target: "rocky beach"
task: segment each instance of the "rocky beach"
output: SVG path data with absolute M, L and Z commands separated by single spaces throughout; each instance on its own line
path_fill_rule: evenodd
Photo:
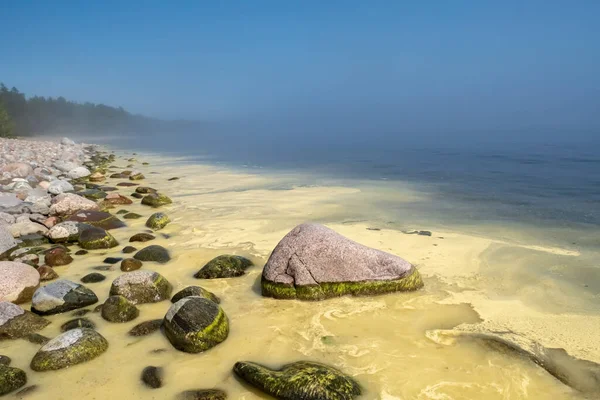
M 271 397 L 290 400 L 414 399 L 489 398 L 592 398 L 600 392 L 600 354 L 589 334 L 600 321 L 597 316 L 540 309 L 526 292 L 519 300 L 497 297 L 489 282 L 504 279 L 485 269 L 492 264 L 515 276 L 520 265 L 505 266 L 506 255 L 527 252 L 529 259 L 542 264 L 552 257 L 569 261 L 589 255 L 546 244 L 532 244 L 442 230 L 396 229 L 364 220 L 351 221 L 345 211 L 370 203 L 383 192 L 339 185 L 278 187 L 291 177 L 269 177 L 205 165 L 190 165 L 163 156 L 113 151 L 64 138 L 58 142 L 0 138 L 0 395 L 31 399 L 107 398 L 252 399 Z M 397 202 L 414 201 L 418 193 L 394 193 Z

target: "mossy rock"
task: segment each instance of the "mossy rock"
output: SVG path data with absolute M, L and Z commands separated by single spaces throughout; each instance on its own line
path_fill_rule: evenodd
M 157 213 L 152 214 L 148 219 L 145 224 L 145 226 L 154 230 L 159 230 L 163 228 L 168 224 L 171 222 L 171 221 L 167 214 L 161 212 L 157 212 Z
M 128 212 L 130 211 L 123 209 L 119 210 L 115 213 L 118 215 L 130 213 Z
M 113 281 L 110 291 L 110 295 L 121 295 L 135 304 L 150 303 L 158 302 L 169 298 L 172 291 L 172 286 L 163 276 L 153 271 L 139 270 L 127 273 L 120 276 Z
M 226 392 L 218 389 L 200 389 L 198 390 L 189 390 L 182 392 L 176 396 L 176 400 L 226 400 L 227 396 Z
M 101 190 L 97 189 L 88 189 L 81 191 L 77 192 L 77 194 L 86 198 L 90 200 L 99 200 L 105 198 L 107 195 L 107 193 Z
M 396 292 L 401 291 L 413 291 L 423 287 L 423 282 L 420 274 L 414 266 L 407 276 L 397 280 L 345 282 L 323 282 L 317 285 L 312 285 L 296 286 L 272 282 L 268 280 L 263 276 L 261 280 L 262 295 L 266 297 L 272 297 L 278 299 L 295 299 L 313 301 L 342 296 L 346 295 L 361 296 L 370 296 Z
M 227 337 L 229 332 L 229 322 L 227 317 L 219 305 L 208 299 L 193 296 L 183 298 L 172 305 L 165 316 L 163 323 L 165 334 L 171 343 L 176 349 L 189 353 L 197 353 L 205 351 L 224 341 Z
M 160 329 L 162 325 L 163 321 L 162 319 L 152 320 L 143 322 L 137 325 L 131 329 L 128 333 L 131 336 L 137 337 L 144 336 L 151 334 Z
M 105 230 L 101 228 L 95 227 L 91 227 L 83 230 L 80 235 L 79 240 L 79 246 L 86 250 L 107 249 L 118 246 L 117 240 L 109 233 Z
M 135 213 L 131 212 L 126 214 L 122 217 L 125 219 L 138 219 L 142 217 L 142 215 Z
M 155 193 L 157 192 L 157 190 L 153 188 L 144 186 L 141 186 L 136 188 L 135 192 L 138 193 L 144 194 Z
M 141 180 L 145 179 L 145 176 L 141 173 L 137 172 L 139 173 L 134 173 L 129 176 L 129 179 L 133 181 L 137 180 Z
M 70 320 L 61 325 L 61 332 L 65 332 L 69 330 L 81 328 L 85 328 L 94 329 L 96 328 L 96 325 L 90 320 L 86 318 L 76 318 L 71 320 Z
M 135 259 L 142 261 L 149 261 L 161 263 L 169 262 L 171 258 L 168 250 L 161 246 L 157 245 L 151 245 L 138 251 L 134 256 Z
M 0 340 L 21 338 L 27 335 L 43 329 L 51 323 L 47 320 L 10 302 L 0 302 Z
M 208 299 L 218 304 L 220 303 L 220 299 L 215 295 L 211 292 L 199 286 L 188 286 L 175 294 L 170 301 L 173 303 L 175 303 L 180 300 L 187 297 L 194 296 Z
M 362 391 L 360 385 L 352 378 L 332 367 L 315 362 L 301 361 L 285 365 L 280 370 L 272 370 L 259 364 L 251 362 L 237 362 L 233 369 L 235 374 L 241 379 L 253 386 L 278 399 L 285 400 L 351 400 L 361 395 Z
M 30 366 L 32 370 L 40 372 L 42 371 L 57 370 L 70 367 L 74 365 L 89 361 L 97 357 L 103 353 L 108 349 L 108 341 L 100 334 L 93 329 L 83 328 L 77 328 L 66 332 L 53 339 L 45 345 L 36 353 L 31 362 Z
M 158 193 L 150 193 L 142 198 L 141 204 L 150 206 L 154 208 L 173 203 L 171 199 L 165 195 Z
M 109 178 L 114 179 L 127 179 L 128 177 L 128 175 L 125 175 L 121 173 L 114 173 L 110 175 Z M 118 186 L 120 186 L 119 183 Z
M 102 274 L 95 272 L 88 274 L 81 278 L 81 282 L 86 283 L 97 283 L 105 280 L 106 276 Z
M 50 341 L 50 338 L 47 337 L 37 333 L 31 333 L 27 335 L 22 338 L 24 339 L 31 343 L 39 345 L 44 345 Z
M 147 233 L 138 233 L 130 237 L 129 242 L 145 242 L 150 241 L 155 239 L 155 236 L 152 235 Z
M 0 365 L 0 396 L 2 396 L 12 392 L 24 386 L 27 382 L 27 378 L 26 374 L 23 370 L 16 368 L 11 367 L 4 365 Z
M 211 260 L 199 271 L 193 276 L 200 279 L 205 279 L 226 278 L 242 276 L 247 268 L 253 265 L 252 261 L 244 257 L 232 255 L 221 255 Z
M 116 229 L 121 228 L 126 226 L 125 223 L 115 216 L 109 213 L 101 211 L 81 211 L 71 215 L 68 219 L 68 221 L 72 221 L 84 223 L 93 226 L 106 230 Z
M 178 177 L 171 177 L 173 178 L 169 178 L 168 181 L 175 181 L 181 179 Z
M 139 317 L 139 311 L 135 305 L 126 298 L 120 295 L 113 295 L 108 298 L 103 305 L 101 310 L 101 314 L 104 319 L 110 322 L 127 322 Z
M 40 234 L 35 233 L 33 234 L 23 235 L 19 237 L 20 242 L 17 246 L 18 248 L 29 247 L 35 247 L 44 245 L 50 242 L 48 238 Z M 9 249 L 12 250 L 14 249 Z

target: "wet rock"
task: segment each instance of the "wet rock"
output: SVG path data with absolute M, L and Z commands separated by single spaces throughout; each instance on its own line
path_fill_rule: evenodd
M 9 229 L 4 225 L 0 223 L 0 259 L 4 258 L 4 257 L 10 253 L 10 251 L 17 247 L 18 243 L 13 237 Z
M 161 328 L 163 321 L 161 318 L 156 320 L 152 320 L 143 322 L 137 325 L 131 329 L 128 333 L 131 336 L 137 337 L 141 336 L 145 336 L 153 333 Z
M 21 221 L 23 222 L 18 222 L 9 226 L 9 230 L 14 238 L 18 238 L 22 236 L 33 234 L 44 234 L 49 230 L 43 225 L 35 222 L 29 221 Z
M 101 186 L 99 189 L 105 192 L 112 192 L 118 190 L 116 187 L 108 186 Z
M 6 301 L 0 302 L 0 340 L 7 339 L 15 339 L 23 337 L 29 334 L 40 330 L 46 327 L 50 322 L 43 318 L 23 309 L 17 305 Z
M 90 182 L 101 182 L 105 180 L 105 176 L 102 173 L 98 172 L 93 172 L 89 177 Z
M 142 173 L 138 172 L 133 172 L 129 177 L 129 179 L 133 181 L 136 180 L 140 180 L 145 179 L 145 177 Z
M 327 227 L 316 224 L 303 224 L 296 227 L 281 240 L 274 250 L 263 270 L 261 287 L 263 296 L 285 299 L 317 300 L 349 294 L 354 295 L 373 295 L 398 291 L 416 290 L 423 286 L 421 276 L 414 266 L 400 257 L 361 245 L 342 236 Z
M 67 216 L 79 211 L 86 210 L 99 210 L 98 206 L 95 202 L 71 193 L 62 193 L 52 199 L 52 204 L 49 211 L 51 215 Z
M 9 225 L 15 223 L 16 221 L 15 217 L 12 215 L 4 212 L 0 212 L 0 225 L 2 224 Z
M 57 224 L 53 226 L 46 232 L 45 236 L 53 242 L 58 243 L 75 242 L 79 239 L 79 235 L 81 230 L 80 223 L 73 221 L 65 221 Z
M 250 260 L 240 256 L 228 255 L 221 255 L 211 260 L 193 276 L 199 279 L 205 279 L 226 278 L 242 276 L 247 268 L 254 264 Z
M 176 396 L 176 400 L 226 400 L 227 398 L 226 392 L 218 389 L 200 389 L 196 390 L 191 390 L 185 391 L 181 393 Z
M 28 176 L 33 174 L 33 169 L 30 164 L 22 162 L 17 162 L 15 163 L 11 163 L 4 165 L 1 170 L 3 172 L 8 172 L 14 178 L 25 178 Z
M 34 267 L 37 268 L 39 264 L 39 256 L 36 254 L 26 254 L 15 259 L 11 261 L 13 261 L 23 263 Z
M 152 214 L 148 219 L 145 224 L 146 226 L 154 230 L 159 230 L 163 228 L 172 221 L 170 219 L 165 213 L 159 212 L 156 213 Z
M 0 261 L 0 301 L 9 301 L 18 304 L 30 301 L 33 294 L 39 286 L 40 281 L 40 277 L 37 271 L 32 267 L 26 264 L 10 261 Z
M 158 302 L 169 298 L 172 291 L 172 286 L 163 276 L 153 271 L 139 270 L 127 273 L 120 276 L 113 281 L 110 291 L 110 295 L 121 295 L 131 301 L 135 304 L 150 303 Z
M 17 246 L 22 247 L 31 247 L 43 245 L 49 243 L 49 240 L 44 236 L 37 234 L 32 234 L 28 235 L 22 236 L 19 239 L 21 243 Z
M 45 262 L 48 266 L 53 267 L 62 266 L 70 264 L 73 260 L 66 249 L 62 247 L 56 247 L 49 250 L 45 252 L 44 258 Z
M 119 173 L 114 173 L 115 174 L 111 174 L 109 177 L 113 179 L 125 179 L 129 176 Z M 127 186 L 120 183 L 116 185 L 119 186 Z
M 140 214 L 134 213 L 128 213 L 123 216 L 124 219 L 138 219 L 142 217 Z
M 432 236 L 432 234 L 430 231 L 420 230 L 417 230 L 413 231 L 402 231 L 403 233 L 408 234 L 414 234 L 422 236 Z
M 171 259 L 168 250 L 161 246 L 157 245 L 151 245 L 144 248 L 137 252 L 134 256 L 135 259 L 142 261 L 151 261 L 161 263 L 166 263 Z
M 136 188 L 135 192 L 138 193 L 144 194 L 155 193 L 157 192 L 157 190 L 153 188 L 144 186 L 141 186 Z
M 97 227 L 107 230 L 115 229 L 125 227 L 126 225 L 125 223 L 115 216 L 109 213 L 100 211 L 82 211 L 75 214 L 68 218 L 69 221 L 73 221 L 83 223 Z
M 127 254 L 129 254 L 137 251 L 137 248 L 136 248 L 132 246 L 126 246 L 122 249 L 122 253 Z
M 133 193 L 132 192 L 131 197 L 138 199 L 142 199 L 144 196 L 141 194 L 137 193 Z
M 154 208 L 173 203 L 171 199 L 165 195 L 157 193 L 150 193 L 142 198 L 141 204 L 150 206 Z
M 107 264 L 115 264 L 124 259 L 121 257 L 108 257 L 104 259 L 103 262 Z
M 151 388 L 155 389 L 159 388 L 163 386 L 164 374 L 162 367 L 148 366 L 143 369 L 141 377 L 142 382 L 147 386 Z
M 106 279 L 105 275 L 95 272 L 93 273 L 88 274 L 81 278 L 81 282 L 86 283 L 97 283 L 105 280 Z
M 101 266 L 96 266 L 91 269 L 93 269 L 99 271 L 107 271 L 112 270 L 112 266 L 108 265 L 103 265 Z
M 0 365 L 0 396 L 2 396 L 12 392 L 24 386 L 27 382 L 27 378 L 26 374 L 23 370 L 3 365 Z
M 135 305 L 126 298 L 120 295 L 112 295 L 104 303 L 101 310 L 101 314 L 104 319 L 110 322 L 128 322 L 138 317 L 139 311 Z
M 155 238 L 153 235 L 146 233 L 140 233 L 133 235 L 129 240 L 129 242 L 146 242 L 152 240 L 156 239 Z
M 106 249 L 118 246 L 118 243 L 114 237 L 104 229 L 96 227 L 88 227 L 80 233 L 79 240 L 79 246 L 87 250 Z
M 81 191 L 77 192 L 77 195 L 83 196 L 87 199 L 92 200 L 99 200 L 105 198 L 107 195 L 107 193 L 97 188 L 88 188 L 88 189 Z
M 2 355 L 0 355 L 0 365 L 9 366 L 11 362 L 12 361 L 10 357 Z
M 215 295 L 211 292 L 199 286 L 188 286 L 175 294 L 172 298 L 170 302 L 174 303 L 182 299 L 187 297 L 194 296 L 208 299 L 218 304 L 220 303 L 220 299 Z
M 30 367 L 35 371 L 40 371 L 57 370 L 61 369 L 92 360 L 106 351 L 108 347 L 108 343 L 105 338 L 93 329 L 81 328 L 77 328 L 66 332 L 53 339 L 45 345 L 36 353 L 31 362 Z
M 96 303 L 98 299 L 94 292 L 80 284 L 66 280 L 58 280 L 36 290 L 33 296 L 31 308 L 32 312 L 41 315 L 51 315 L 73 310 L 84 307 Z
M 173 178 L 169 178 L 168 181 L 173 181 L 181 179 L 178 177 L 171 177 Z
M 133 201 L 125 196 L 121 195 L 117 193 L 110 193 L 104 198 L 104 202 L 114 205 L 126 205 L 131 204 L 134 202 Z
M 117 186 L 124 187 L 132 187 L 140 185 L 138 183 L 128 182 L 121 182 L 117 184 Z M 125 176 L 120 175 L 122 174 L 113 174 L 115 175 L 119 175 L 119 177 L 124 178 L 128 178 Z
M 46 265 L 41 265 L 37 270 L 38 273 L 40 277 L 40 281 L 49 281 L 54 280 L 59 278 L 59 276 L 57 272 L 52 268 L 51 267 Z
M 128 212 L 130 211 L 123 209 L 120 210 L 115 213 L 118 215 L 130 213 Z
M 77 318 L 70 320 L 61 325 L 61 332 L 65 332 L 69 330 L 80 328 L 84 328 L 95 329 L 96 325 L 90 320 L 86 318 Z
M 252 362 L 237 362 L 232 370 L 238 377 L 251 385 L 276 398 L 287 400 L 351 400 L 361 395 L 362 389 L 355 380 L 336 369 L 320 363 L 304 361 L 284 365 L 280 370 L 273 370 Z
M 120 267 L 121 271 L 128 272 L 140 269 L 142 267 L 143 263 L 140 261 L 136 259 L 132 258 L 127 258 L 122 261 Z
M 190 353 L 197 353 L 205 351 L 224 341 L 227 337 L 229 332 L 229 322 L 227 317 L 219 305 L 208 299 L 197 297 L 185 297 L 172 305 L 165 316 L 163 323 L 165 334 L 173 346 L 178 350 Z
M 91 310 L 87 309 L 81 309 L 74 311 L 71 315 L 76 317 L 80 317 L 88 314 Z
M 88 254 L 88 251 L 86 250 L 79 250 L 73 254 L 77 255 L 75 256 L 80 256 Z
M 50 341 L 51 340 L 47 337 L 40 334 L 35 333 L 31 333 L 26 335 L 22 338 L 24 339 L 31 343 L 39 345 L 44 345 Z

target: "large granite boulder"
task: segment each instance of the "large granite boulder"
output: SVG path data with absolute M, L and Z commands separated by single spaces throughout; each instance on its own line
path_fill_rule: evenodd
M 300 224 L 283 238 L 275 248 L 263 270 L 262 279 L 262 296 L 286 299 L 317 300 L 349 294 L 354 295 L 373 295 L 398 291 L 418 290 L 423 284 L 420 274 L 409 262 L 397 256 L 359 244 L 322 225 L 314 224 Z
M 192 296 L 183 298 L 172 305 L 165 316 L 163 323 L 165 334 L 173 346 L 178 350 L 190 353 L 197 353 L 205 351 L 224 341 L 227 337 L 229 332 L 229 322 L 227 317 L 219 305 L 209 299 Z
M 26 374 L 23 370 L 3 365 L 0 365 L 0 397 L 14 391 L 24 386 L 27 382 L 27 378 Z
M 99 207 L 96 202 L 87 199 L 72 193 L 62 193 L 52 199 L 52 204 L 50 208 L 50 215 L 67 216 L 82 210 L 99 210 Z
M 65 332 L 50 341 L 46 344 L 36 353 L 31 362 L 30 366 L 33 371 L 42 371 L 57 370 L 61 369 L 92 360 L 105 352 L 108 348 L 108 342 L 101 334 L 92 329 L 86 328 L 77 328 Z
M 0 302 L 0 340 L 7 339 L 15 339 L 23 337 L 40 330 L 46 327 L 50 322 L 43 318 L 23 309 L 19 306 L 12 303 L 3 301 L 4 302 Z
M 105 230 L 115 229 L 127 226 L 125 223 L 115 216 L 109 213 L 100 211 L 81 211 L 71 215 L 68 219 L 68 221 L 71 221 L 83 223 L 101 228 Z
M 165 300 L 170 297 L 172 290 L 171 284 L 161 275 L 153 271 L 137 270 L 138 271 L 129 272 L 118 277 L 113 282 L 110 289 L 110 295 L 120 295 L 126 298 L 135 304 L 152 303 Z
M 199 279 L 210 279 L 223 278 L 238 277 L 244 275 L 246 269 L 253 265 L 252 261 L 241 256 L 231 255 L 221 255 L 214 258 L 199 270 L 194 276 Z
M 11 261 L 0 261 L 0 301 L 8 301 L 19 304 L 30 301 L 34 293 L 39 286 L 40 282 L 40 274 L 31 266 L 23 263 Z
M 280 370 L 272 370 L 259 364 L 251 362 L 237 362 L 233 369 L 235 374 L 241 379 L 253 386 L 278 399 L 285 400 L 351 400 L 361 395 L 362 391 L 360 386 L 355 380 L 336 369 L 320 363 L 304 361 L 284 365 Z
M 33 296 L 31 308 L 32 312 L 41 315 L 49 315 L 61 313 L 85 307 L 96 303 L 98 299 L 95 293 L 83 285 L 67 280 L 58 280 L 36 290 Z
M 18 243 L 14 238 L 9 228 L 5 224 L 0 223 L 0 259 L 1 259 L 7 256 L 11 250 L 17 247 Z

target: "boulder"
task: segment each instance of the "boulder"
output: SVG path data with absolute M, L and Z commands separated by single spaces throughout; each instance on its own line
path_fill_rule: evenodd
M 43 318 L 23 309 L 19 306 L 9 302 L 3 301 L 0 304 L 0 340 L 7 339 L 15 339 L 20 338 L 45 328 L 50 322 Z
M 101 228 L 105 230 L 118 229 L 126 226 L 126 224 L 118 218 L 110 213 L 99 211 L 81 211 L 71 215 L 68 219 L 68 221 L 84 223 L 93 226 Z
M 27 378 L 26 374 L 23 370 L 3 365 L 0 365 L 0 397 L 14 391 L 24 386 L 27 382 Z
M 132 258 L 127 258 L 122 261 L 120 267 L 121 271 L 128 272 L 140 269 L 142 267 L 143 263 L 140 261 L 136 259 Z
M 263 270 L 261 286 L 263 296 L 285 299 L 317 300 L 349 294 L 354 295 L 373 295 L 399 291 L 407 291 L 419 289 L 424 285 L 420 275 L 415 267 L 405 260 L 397 256 L 359 244 L 344 237 L 324 226 L 316 224 L 302 224 L 295 228 L 283 238 L 275 248 Z
M 99 206 L 95 202 L 72 193 L 62 193 L 52 199 L 52 204 L 50 208 L 50 214 L 53 215 L 66 216 L 82 210 L 99 210 Z
M 108 348 L 108 342 L 104 337 L 93 329 L 83 328 L 76 328 L 65 332 L 53 339 L 41 348 L 35 355 L 32 360 L 30 365 L 31 369 L 37 372 L 61 369 L 92 360 L 105 352 Z
M 171 343 L 176 349 L 189 353 L 197 353 L 205 351 L 224 341 L 227 337 L 229 332 L 229 322 L 227 317 L 219 305 L 212 301 L 205 298 L 191 296 L 183 298 L 172 305 L 165 316 L 163 323 L 165 334 Z
M 221 255 L 211 260 L 193 276 L 199 279 L 205 279 L 226 278 L 242 276 L 247 268 L 254 264 L 248 259 L 240 256 L 230 255 Z
M 67 249 L 63 247 L 56 247 L 46 251 L 44 255 L 44 260 L 47 265 L 51 267 L 62 266 L 70 264 L 74 260 L 69 254 Z
M 121 295 L 131 301 L 135 304 L 150 303 L 158 302 L 169 298 L 172 291 L 172 286 L 163 276 L 153 271 L 139 270 L 124 274 L 115 279 L 112 284 L 110 290 L 110 295 Z
M 163 228 L 168 224 L 171 222 L 169 217 L 164 213 L 160 212 L 159 212 L 152 214 L 148 219 L 145 224 L 146 226 L 154 230 L 159 230 Z
M 48 192 L 54 195 L 58 195 L 66 192 L 70 192 L 74 191 L 74 186 L 73 188 L 72 184 L 67 181 L 63 180 L 55 180 L 51 182 L 50 182 L 47 189 Z
M 74 242 L 78 241 L 80 233 L 82 229 L 80 222 L 70 221 L 66 221 L 58 223 L 50 228 L 45 234 L 48 239 L 54 243 L 59 243 Z
M 135 259 L 142 261 L 151 261 L 161 263 L 166 263 L 171 259 L 168 250 L 161 246 L 157 245 L 151 245 L 138 251 L 134 256 Z
M 14 178 L 25 178 L 28 176 L 33 174 L 33 169 L 30 164 L 26 163 L 19 162 L 17 163 L 11 163 L 6 165 L 2 168 L 2 172 L 8 172 Z
M 199 389 L 197 390 L 188 390 L 180 393 L 176 396 L 176 400 L 226 400 L 227 398 L 226 392 L 218 389 Z
M 157 193 L 150 193 L 142 198 L 141 204 L 150 206 L 154 208 L 173 203 L 171 199 L 165 195 Z
M 38 289 L 40 282 L 40 277 L 37 271 L 32 266 L 22 263 L 11 261 L 0 261 L 0 301 L 8 301 L 18 304 L 30 301 L 34 293 Z
M 128 333 L 131 336 L 137 337 L 141 336 L 145 336 L 154 332 L 160 329 L 162 325 L 163 321 L 161 318 L 156 320 L 152 320 L 143 322 L 137 325 L 131 329 Z
M 174 303 L 182 299 L 187 297 L 194 296 L 208 299 L 218 304 L 220 303 L 220 299 L 215 295 L 211 292 L 199 286 L 188 286 L 175 294 L 172 298 L 170 302 Z
M 105 230 L 101 228 L 95 227 L 88 227 L 80 233 L 79 240 L 79 246 L 87 250 L 103 249 L 107 249 L 118 246 L 117 240 L 109 233 Z
M 156 238 L 152 235 L 147 233 L 138 233 L 129 238 L 129 242 L 146 242 L 152 240 Z M 12 240 L 12 235 L 11 238 Z
M 41 315 L 49 315 L 56 314 L 81 308 L 96 303 L 98 299 L 94 292 L 82 285 L 68 280 L 58 280 L 36 290 L 33 296 L 31 308 L 32 312 Z
M 110 322 L 128 322 L 138 317 L 139 311 L 135 305 L 126 298 L 120 295 L 112 295 L 106 300 L 101 309 L 101 314 L 104 319 Z
M 280 370 L 272 370 L 259 364 L 251 362 L 237 362 L 232 370 L 241 379 L 247 383 L 278 399 L 291 400 L 301 399 L 306 400 L 351 400 L 361 395 L 362 391 L 360 386 L 355 380 L 336 369 L 320 363 L 304 361 L 300 361 L 285 365 Z

